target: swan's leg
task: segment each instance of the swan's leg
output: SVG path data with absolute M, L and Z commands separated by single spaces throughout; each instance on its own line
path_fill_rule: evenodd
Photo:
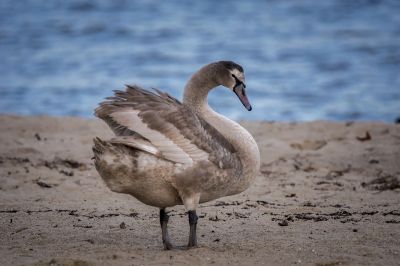
M 189 225 L 190 225 L 189 237 L 188 248 L 194 247 L 197 246 L 197 240 L 196 233 L 198 217 L 196 213 L 196 209 L 198 204 L 199 204 L 200 198 L 200 193 L 191 193 L 188 195 L 183 193 L 179 193 L 181 194 L 182 201 L 185 206 L 186 210 L 188 210 Z
M 195 210 L 190 210 L 188 211 L 189 223 L 190 227 L 189 240 L 188 247 L 193 247 L 197 246 L 197 241 L 196 230 L 198 217 Z
M 165 210 L 165 208 L 161 208 L 163 209 L 160 209 L 160 221 L 162 233 L 162 239 L 164 247 L 164 249 L 169 250 L 173 249 L 173 246 L 170 240 L 167 227 L 168 222 L 169 218 Z

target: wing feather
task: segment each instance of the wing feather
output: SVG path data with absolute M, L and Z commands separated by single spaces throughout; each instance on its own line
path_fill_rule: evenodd
M 154 93 L 143 89 L 137 86 L 127 86 L 126 91 L 115 91 L 115 95 L 106 99 L 95 111 L 95 115 L 107 122 L 116 135 L 122 136 L 127 135 L 136 135 L 146 139 L 159 150 L 163 157 L 169 160 L 185 164 L 191 164 L 196 161 L 209 160 L 218 166 L 223 165 L 223 168 L 235 167 L 241 163 L 233 146 L 217 130 L 189 108 L 168 94 L 157 90 Z

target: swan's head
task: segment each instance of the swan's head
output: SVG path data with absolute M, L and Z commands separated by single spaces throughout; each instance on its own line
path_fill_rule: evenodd
M 239 65 L 231 61 L 220 61 L 216 63 L 221 66 L 218 77 L 219 79 L 219 83 L 233 91 L 238 97 L 247 110 L 251 112 L 252 108 L 251 105 L 247 97 L 245 89 L 246 87 L 245 82 L 245 78 L 243 68 Z

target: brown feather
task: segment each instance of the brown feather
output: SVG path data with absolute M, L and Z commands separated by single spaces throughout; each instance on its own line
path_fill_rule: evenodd
M 161 133 L 179 145 L 186 140 L 200 149 L 209 154 L 209 160 L 216 165 L 225 169 L 237 167 L 241 163 L 233 146 L 214 127 L 209 124 L 201 117 L 179 101 L 168 94 L 155 89 L 155 93 L 143 89 L 134 85 L 132 86 L 128 85 L 125 91 L 115 91 L 115 95 L 102 102 L 95 112 L 96 116 L 104 120 L 116 134 L 120 136 L 129 135 L 138 135 L 138 133 L 124 125 L 119 123 L 112 119 L 111 114 L 128 108 L 139 111 L 139 116 L 146 125 L 150 128 Z M 176 136 L 176 132 L 175 127 L 179 132 L 181 136 Z M 146 139 L 146 135 L 141 137 Z

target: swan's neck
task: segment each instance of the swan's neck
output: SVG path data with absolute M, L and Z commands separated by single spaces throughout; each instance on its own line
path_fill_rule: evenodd
M 183 98 L 183 103 L 188 106 L 197 113 L 201 113 L 202 109 L 208 106 L 207 97 L 209 91 L 219 85 L 211 79 L 206 76 L 201 70 L 192 76 L 185 87 Z
M 208 105 L 207 98 L 208 92 L 219 84 L 214 83 L 206 80 L 198 80 L 195 74 L 185 87 L 185 91 L 183 99 L 183 103 L 198 114 L 221 133 L 233 146 L 238 153 L 241 160 L 243 169 L 242 176 L 249 178 L 253 178 L 258 172 L 260 164 L 260 156 L 257 144 L 249 132 L 237 123 L 217 113 Z

